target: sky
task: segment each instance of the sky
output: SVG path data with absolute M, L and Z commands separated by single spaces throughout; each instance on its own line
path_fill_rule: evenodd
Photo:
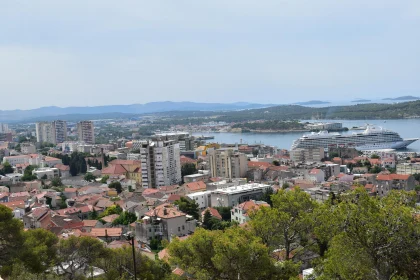
M 28 0 L 0 1 L 0 110 L 27 109 L 49 106 L 88 106 L 143 103 L 158 101 L 233 102 L 251 102 L 280 104 L 317 99 L 329 101 L 362 98 L 376 99 L 406 95 L 420 96 L 420 1 L 356 0 L 261 0 L 161 1 L 125 0 L 121 1 L 93 0 L 86 1 Z

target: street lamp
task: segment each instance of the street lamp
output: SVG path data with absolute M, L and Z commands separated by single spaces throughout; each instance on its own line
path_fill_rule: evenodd
M 134 234 L 130 231 L 125 234 L 124 235 L 125 239 L 129 241 L 131 240 L 132 249 L 133 259 L 134 274 L 134 278 L 135 280 L 137 279 L 136 266 L 135 254 L 134 239 Z

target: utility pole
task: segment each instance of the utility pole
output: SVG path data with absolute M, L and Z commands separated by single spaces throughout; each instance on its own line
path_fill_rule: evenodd
M 125 238 L 129 241 L 131 241 L 132 250 L 133 258 L 134 278 L 134 280 L 137 280 L 137 270 L 136 266 L 135 251 L 134 240 L 135 236 L 134 235 L 131 231 L 124 234 Z

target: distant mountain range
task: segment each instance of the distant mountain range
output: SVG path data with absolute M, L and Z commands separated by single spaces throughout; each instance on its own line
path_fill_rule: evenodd
M 293 103 L 293 105 L 317 105 L 326 104 L 330 104 L 330 102 L 317 100 L 310 100 L 312 101 L 300 102 Z
M 121 105 L 96 106 L 92 107 L 69 107 L 63 108 L 54 106 L 48 107 L 44 107 L 28 110 L 0 110 L 0 122 L 11 122 L 27 120 L 31 120 L 35 121 L 42 120 L 51 120 L 51 117 L 58 118 L 62 117 L 65 120 L 74 119 L 74 115 L 83 115 L 87 117 L 91 116 L 92 120 L 96 117 L 106 117 L 106 114 L 121 115 L 128 114 L 143 114 L 173 111 L 230 111 L 262 108 L 276 106 L 276 104 L 260 104 L 243 102 L 231 103 L 207 103 L 185 102 L 174 102 L 167 101 L 163 102 L 154 102 L 143 104 Z
M 393 98 L 385 98 L 381 100 L 384 100 L 399 101 L 416 100 L 419 100 L 420 99 L 419 97 L 411 96 L 399 96 L 401 97 Z

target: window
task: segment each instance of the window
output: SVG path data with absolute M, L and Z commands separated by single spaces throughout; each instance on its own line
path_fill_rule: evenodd
M 180 232 L 180 227 L 178 227 L 178 232 Z
M 183 224 L 182 229 L 183 230 L 185 230 L 185 226 Z

